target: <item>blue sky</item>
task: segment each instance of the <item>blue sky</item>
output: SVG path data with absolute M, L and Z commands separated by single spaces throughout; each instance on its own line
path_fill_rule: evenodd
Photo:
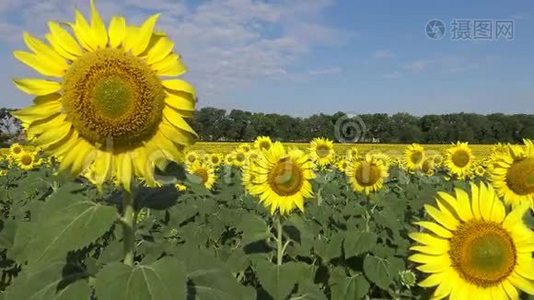
M 221 0 L 199 1 L 159 0 L 152 1 L 138 0 L 111 1 L 97 0 L 97 4 L 104 17 L 121 14 L 138 23 L 153 12 L 162 12 L 159 27 L 168 32 L 189 68 L 186 78 L 195 84 L 199 93 L 199 106 L 213 106 L 229 109 L 236 108 L 252 111 L 283 113 L 300 116 L 341 111 L 349 113 L 407 112 L 419 115 L 461 112 L 494 113 L 534 113 L 534 3 L 529 1 L 416 1 L 288 0 Z M 75 6 L 87 12 L 88 0 L 2 0 L 0 7 L 0 106 L 21 107 L 31 103 L 31 98 L 16 90 L 9 81 L 13 77 L 35 76 L 29 69 L 12 59 L 11 51 L 23 48 L 21 33 L 25 30 L 41 36 L 45 33 L 47 19 L 72 20 Z M 455 19 L 514 20 L 514 40 L 451 40 L 451 23 Z M 441 40 L 430 40 L 425 33 L 425 25 L 431 18 L 445 21 L 447 31 Z

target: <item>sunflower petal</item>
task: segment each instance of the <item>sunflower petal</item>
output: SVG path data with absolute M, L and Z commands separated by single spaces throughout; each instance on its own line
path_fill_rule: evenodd
M 64 60 L 64 58 L 52 48 L 40 40 L 34 37 L 25 31 L 23 34 L 23 39 L 28 48 L 38 55 L 41 55 L 50 59 L 54 61 L 60 61 Z
M 158 19 L 160 15 L 156 14 L 148 18 L 141 26 L 138 30 L 138 34 L 131 40 L 131 44 L 129 45 L 130 49 L 126 49 L 127 51 L 131 49 L 133 54 L 137 56 L 144 52 L 149 44 L 152 35 L 154 31 L 154 28 Z
M 507 279 L 512 284 L 516 287 L 531 295 L 534 295 L 534 282 L 527 279 L 521 276 L 516 273 L 512 273 Z
M 66 58 L 72 58 L 72 56 L 77 57 L 82 56 L 82 50 L 80 46 L 72 36 L 62 27 L 58 23 L 54 22 L 49 22 L 50 37 L 49 40 L 55 49 L 59 48 L 70 55 L 70 56 Z
M 46 56 L 31 53 L 22 51 L 15 51 L 13 54 L 15 58 L 32 68 L 41 74 L 46 76 L 59 77 L 63 77 L 64 74 L 68 66 L 65 61 L 54 61 L 46 58 Z
M 157 75 L 162 76 L 179 76 L 185 73 L 187 69 L 180 58 L 177 54 L 171 54 L 162 60 L 153 64 L 151 67 L 156 71 Z
M 162 60 L 169 55 L 172 51 L 174 47 L 174 43 L 169 39 L 165 36 L 161 36 L 157 41 L 150 49 L 147 54 L 147 65 L 151 65 L 158 62 Z
M 17 88 L 26 93 L 32 95 L 42 96 L 55 93 L 55 92 L 59 91 L 62 87 L 60 83 L 53 81 L 44 80 L 40 79 L 13 79 L 14 82 Z
M 118 48 L 124 41 L 126 33 L 126 23 L 125 18 L 121 17 L 114 16 L 111 20 L 108 35 L 109 33 L 109 38 L 110 46 L 114 48 Z
M 132 171 L 132 163 L 130 154 L 127 151 L 126 153 L 122 153 L 118 156 L 116 169 L 117 178 L 119 181 L 122 187 L 127 191 L 131 191 Z
M 174 126 L 189 133 L 194 135 L 196 137 L 198 136 L 194 130 L 191 127 L 177 111 L 171 108 L 166 106 L 163 110 L 163 116 Z
M 52 101 L 41 104 L 29 106 L 11 113 L 15 117 L 25 123 L 30 123 L 47 118 L 61 112 L 62 106 L 61 102 L 57 101 Z
M 416 222 L 415 224 L 426 229 L 443 238 L 450 238 L 453 236 L 451 232 L 439 225 L 433 222 L 423 221 L 419 221 L 421 222 Z
M 459 222 L 450 212 L 441 210 L 429 205 L 424 205 L 424 207 L 427 213 L 436 221 L 442 225 L 446 228 L 450 230 L 454 230 L 458 227 L 459 223 Z
M 473 219 L 472 209 L 471 207 L 470 198 L 468 194 L 464 190 L 457 188 L 455 188 L 455 192 L 458 205 L 456 212 L 462 221 L 466 222 L 470 220 Z
M 93 36 L 91 28 L 82 13 L 78 10 L 75 11 L 75 24 L 70 24 L 73 31 L 78 41 L 86 50 L 93 51 L 97 49 L 98 43 Z
M 70 132 L 72 127 L 70 123 L 63 121 L 60 125 L 54 128 L 54 130 L 46 130 L 36 138 L 33 142 L 36 145 L 43 148 L 47 148 L 49 145 L 54 144 L 60 141 L 67 136 Z
M 96 175 L 95 179 L 96 185 L 101 185 L 110 179 L 112 172 L 111 168 L 112 166 L 111 159 L 112 161 L 112 154 L 107 151 L 97 151 L 96 156 L 93 167 Z
M 91 14 L 92 18 L 91 19 L 91 25 L 93 37 L 96 42 L 96 48 L 105 48 L 107 44 L 108 40 L 108 36 L 107 32 L 106 27 L 94 3 L 94 0 L 90 1 Z
M 162 85 L 166 88 L 172 91 L 183 92 L 189 94 L 194 97 L 196 94 L 195 88 L 189 83 L 186 81 L 179 79 L 172 79 L 168 80 L 164 80 L 162 81 Z
M 443 249 L 449 249 L 449 243 L 447 240 L 435 237 L 431 235 L 426 233 L 417 232 L 413 232 L 408 234 L 409 237 L 414 240 L 421 244 L 432 247 Z
M 184 111 L 191 112 L 195 110 L 195 101 L 190 95 L 183 93 L 183 96 L 178 93 L 167 93 L 167 95 L 165 99 L 165 103 L 175 109 L 179 111 Z M 190 118 L 190 115 L 186 116 Z

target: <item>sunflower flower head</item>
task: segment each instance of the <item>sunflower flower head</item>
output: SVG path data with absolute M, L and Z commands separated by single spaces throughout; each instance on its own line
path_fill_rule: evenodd
M 504 198 L 506 203 L 515 206 L 525 202 L 534 208 L 534 146 L 530 146 L 508 145 L 508 150 L 503 152 L 505 154 L 493 156 L 492 167 L 490 175 L 490 180 L 493 186 L 499 195 Z
M 408 258 L 419 265 L 417 269 L 429 275 L 419 285 L 427 288 L 436 287 L 432 298 L 467 299 L 518 299 L 520 290 L 534 295 L 534 259 L 532 255 L 534 233 L 523 221 L 523 216 L 528 209 L 527 205 L 518 206 L 508 213 L 492 187 L 482 183 L 479 185 L 471 184 L 471 194 L 461 189 L 456 189 L 453 195 L 441 192 L 436 199 L 437 206 L 425 205 L 425 210 L 433 220 L 416 222 L 425 232 L 414 232 L 408 235 L 418 243 L 410 248 L 416 253 Z
M 423 147 L 421 145 L 417 144 L 413 144 L 409 146 L 408 146 L 406 150 L 405 149 L 404 158 L 405 167 L 408 171 L 412 171 L 420 170 L 422 167 L 423 163 L 425 160 L 425 151 Z
M 445 164 L 450 176 L 455 177 L 461 179 L 466 179 L 472 175 L 474 160 L 474 156 L 470 147 L 465 143 L 458 142 L 448 149 L 447 148 L 446 153 Z
M 193 143 L 197 135 L 184 119 L 192 116 L 196 101 L 194 88 L 188 83 L 176 77 L 186 72 L 180 56 L 174 52 L 174 44 L 165 34 L 155 29 L 159 14 L 151 16 L 139 26 L 128 24 L 123 17 L 113 16 L 107 28 L 93 2 L 90 1 L 91 14 L 90 23 L 77 9 L 73 23 L 49 21 L 49 32 L 45 35 L 46 41 L 37 38 L 28 33 L 24 33 L 24 40 L 30 51 L 14 51 L 14 57 L 47 78 L 27 78 L 14 80 L 15 85 L 24 92 L 36 96 L 33 105 L 12 114 L 21 121 L 28 137 L 34 145 L 39 146 L 49 155 L 57 157 L 60 163 L 58 171 L 69 171 L 76 176 L 88 168 L 94 168 L 97 186 L 114 178 L 125 189 L 129 191 L 133 177 L 141 178 L 147 185 L 158 185 L 154 177 L 154 167 L 163 165 L 162 161 L 182 161 L 184 147 Z
M 266 136 L 258 136 L 254 141 L 254 147 L 255 149 L 264 150 L 269 150 L 273 142 L 272 141 L 270 137 Z
M 260 202 L 274 214 L 278 211 L 282 215 L 288 214 L 296 208 L 304 212 L 304 199 L 313 196 L 312 186 L 310 181 L 316 176 L 313 171 L 314 166 L 309 157 L 303 151 L 296 149 L 287 150 L 280 142 L 274 142 L 268 151 L 262 151 L 257 160 L 244 168 L 243 181 L 247 191 L 252 195 L 258 196 Z
M 352 161 L 345 170 L 346 175 L 352 188 L 356 192 L 364 193 L 368 195 L 371 193 L 376 192 L 383 188 L 385 179 L 389 176 L 389 168 L 382 158 L 372 154 L 367 154 L 363 159 Z
M 323 138 L 315 138 L 310 142 L 310 146 L 309 151 L 311 159 L 320 167 L 324 167 L 328 165 L 333 162 L 335 157 L 335 153 L 333 145 L 333 141 Z
M 195 163 L 187 165 L 186 170 L 190 176 L 190 181 L 203 185 L 206 189 L 211 190 L 214 186 L 216 179 L 215 171 L 212 165 L 206 162 L 197 161 Z

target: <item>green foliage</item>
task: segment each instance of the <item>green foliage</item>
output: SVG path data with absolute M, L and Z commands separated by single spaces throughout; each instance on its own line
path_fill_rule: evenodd
M 523 138 L 534 138 L 534 115 L 519 114 L 515 115 L 494 114 L 484 115 L 460 113 L 454 114 L 415 116 L 405 113 L 399 113 L 392 115 L 376 113 L 359 115 L 359 120 L 353 120 L 354 124 L 364 123 L 367 131 L 362 141 L 371 141 L 371 137 L 383 143 L 411 143 L 416 142 L 430 144 L 438 144 L 455 142 L 459 140 L 473 143 L 490 144 L 498 142 L 508 142 L 521 143 Z M 227 115 L 226 110 L 209 107 L 205 107 L 195 112 L 194 120 L 192 125 L 203 141 L 251 141 L 257 136 L 263 135 L 288 142 L 309 141 L 313 138 L 319 136 L 335 140 L 336 127 L 348 120 L 345 113 L 339 112 L 332 115 L 318 114 L 304 118 L 275 114 L 253 113 L 240 110 L 231 110 Z
M 106 185 L 101 193 L 85 182 L 68 180 L 54 175 L 54 169 L 45 167 L 27 173 L 14 170 L 0 180 L 1 199 L 0 244 L 0 299 L 290 299 L 360 299 L 364 298 L 399 299 L 416 299 L 427 297 L 428 292 L 414 285 L 414 278 L 421 279 L 421 275 L 407 259 L 411 242 L 406 234 L 417 229 L 411 224 L 424 218 L 423 204 L 432 203 L 437 191 L 448 191 L 464 183 L 445 181 L 442 175 L 430 177 L 409 174 L 393 168 L 384 189 L 370 197 L 352 192 L 343 174 L 332 170 L 321 170 L 313 184 L 315 196 L 307 201 L 304 212 L 295 212 L 281 219 L 284 249 L 281 264 L 277 264 L 277 230 L 269 211 L 242 189 L 239 169 L 219 169 L 217 186 L 211 192 L 196 183 L 186 181 L 187 191 L 179 192 L 171 185 L 155 188 L 134 187 L 135 210 L 141 214 L 136 223 L 134 266 L 129 266 L 121 262 L 124 255 L 122 227 L 120 221 L 122 195 L 112 187 Z M 526 223 L 533 224 L 533 216 L 526 216 Z
M 185 277 L 186 276 L 184 263 L 175 258 L 169 257 L 165 257 L 149 265 L 137 265 L 132 267 L 118 262 L 108 264 L 97 273 L 95 285 L 96 295 L 98 299 L 103 300 L 112 299 L 123 300 L 137 299 L 142 300 L 146 299 L 157 300 L 176 300 L 185 299 L 186 292 Z

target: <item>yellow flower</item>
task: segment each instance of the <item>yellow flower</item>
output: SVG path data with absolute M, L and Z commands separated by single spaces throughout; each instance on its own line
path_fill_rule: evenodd
M 16 157 L 20 155 L 24 150 L 24 149 L 21 145 L 17 143 L 13 143 L 10 147 L 9 149 L 9 153 L 12 157 Z
M 186 190 L 187 190 L 187 186 L 183 184 L 179 183 L 177 183 L 176 182 L 175 187 L 178 191 L 182 192 Z
M 350 160 L 348 159 L 342 158 L 337 162 L 336 167 L 339 171 L 344 173 L 346 170 L 346 169 L 350 164 Z
M 450 175 L 455 176 L 460 179 L 464 179 L 472 175 L 472 166 L 474 161 L 474 157 L 472 151 L 469 147 L 467 143 L 459 142 L 452 147 L 446 150 L 446 155 L 445 164 L 448 169 Z
M 534 208 L 534 146 L 528 145 L 524 147 L 509 145 L 505 155 L 495 156 L 492 162 L 493 167 L 490 176 L 490 180 L 497 193 L 504 199 L 505 203 L 515 206 L 524 203 L 530 204 Z
M 212 189 L 215 183 L 216 179 L 215 171 L 211 165 L 205 162 L 196 161 L 195 163 L 187 165 L 186 171 L 191 175 L 193 175 L 190 181 L 204 185 L 208 189 Z
M 425 160 L 425 154 L 424 149 L 421 145 L 417 144 L 413 144 L 409 146 L 408 146 L 404 154 L 404 160 L 406 168 L 409 171 L 415 171 L 421 169 L 422 165 Z
M 185 154 L 185 163 L 188 164 L 192 164 L 199 160 L 199 154 L 195 151 L 190 151 Z
M 115 179 L 124 189 L 129 190 L 134 176 L 153 186 L 158 184 L 154 177 L 154 165 L 161 166 L 164 161 L 181 161 L 184 147 L 193 143 L 196 134 L 183 118 L 192 117 L 195 107 L 195 90 L 189 83 L 177 78 L 159 78 L 180 76 L 187 71 L 179 55 L 173 52 L 174 45 L 164 33 L 154 31 L 159 14 L 151 16 L 141 26 L 129 25 L 123 17 L 113 16 L 107 29 L 92 0 L 90 24 L 80 12 L 76 11 L 74 23 L 49 21 L 49 31 L 46 35 L 48 43 L 24 32 L 24 40 L 30 51 L 14 51 L 14 57 L 43 75 L 47 79 L 15 79 L 14 83 L 21 90 L 36 97 L 33 105 L 13 113 L 22 122 L 28 137 L 48 154 L 57 157 L 60 162 L 59 171 L 67 170 L 76 175 L 94 165 L 97 185 Z
M 323 167 L 333 162 L 334 156 L 335 154 L 333 146 L 333 142 L 324 138 L 314 138 L 310 143 L 310 157 L 318 166 Z
M 7 174 L 7 170 L 0 170 L 0 177 L 8 175 Z
M 240 149 L 236 149 L 232 154 L 234 158 L 233 163 L 234 166 L 240 167 L 244 165 L 247 159 L 247 153 Z
M 383 160 L 371 154 L 366 154 L 366 156 L 360 160 L 352 161 L 346 169 L 346 175 L 352 188 L 356 192 L 361 192 L 367 195 L 382 189 L 385 178 L 389 177 L 388 167 Z
M 347 150 L 346 151 L 346 155 L 347 159 L 351 160 L 354 159 L 358 159 L 360 158 L 360 154 L 358 149 L 356 149 L 358 148 L 354 146 Z
M 17 164 L 21 169 L 26 170 L 31 170 L 38 166 L 39 166 L 40 163 L 37 158 L 35 152 L 23 151 L 16 158 Z
M 221 165 L 223 163 L 224 159 L 223 155 L 219 153 L 213 153 L 209 155 L 209 161 L 212 166 L 217 167 Z
M 260 201 L 265 207 L 269 208 L 272 215 L 278 210 L 281 215 L 288 214 L 296 208 L 304 212 L 304 199 L 313 196 L 312 186 L 310 182 L 315 176 L 313 172 L 314 165 L 306 154 L 300 150 L 294 149 L 287 151 L 280 142 L 274 142 L 269 150 L 262 152 L 257 160 L 250 165 L 244 168 L 244 183 L 247 190 L 250 194 L 258 196 Z
M 234 153 L 230 152 L 232 153 L 227 153 L 224 158 L 224 163 L 229 166 L 233 166 L 234 164 L 235 159 L 234 154 Z
M 254 148 L 261 150 L 269 150 L 272 144 L 272 141 L 270 137 L 266 136 L 259 136 L 255 139 L 254 144 Z
M 426 232 L 415 232 L 408 235 L 419 244 L 410 248 L 417 253 L 410 256 L 409 260 L 421 264 L 416 268 L 430 275 L 418 284 L 423 287 L 436 287 L 432 298 L 439 299 L 447 297 L 452 300 L 459 299 L 518 299 L 518 289 L 534 295 L 534 261 L 532 254 L 534 247 L 534 232 L 524 224 L 522 218 L 528 209 L 527 205 L 520 205 L 507 214 L 504 206 L 492 188 L 483 183 L 478 186 L 471 184 L 471 195 L 460 189 L 456 189 L 455 195 L 439 192 L 436 200 L 439 207 L 425 205 L 425 209 L 435 222 L 427 221 L 415 222 Z
M 243 143 L 238 146 L 238 148 L 239 150 L 245 153 L 249 152 L 252 148 L 252 146 L 247 143 Z
M 434 174 L 435 166 L 435 161 L 433 157 L 429 157 L 425 158 L 421 165 L 421 171 L 425 174 L 431 176 Z

